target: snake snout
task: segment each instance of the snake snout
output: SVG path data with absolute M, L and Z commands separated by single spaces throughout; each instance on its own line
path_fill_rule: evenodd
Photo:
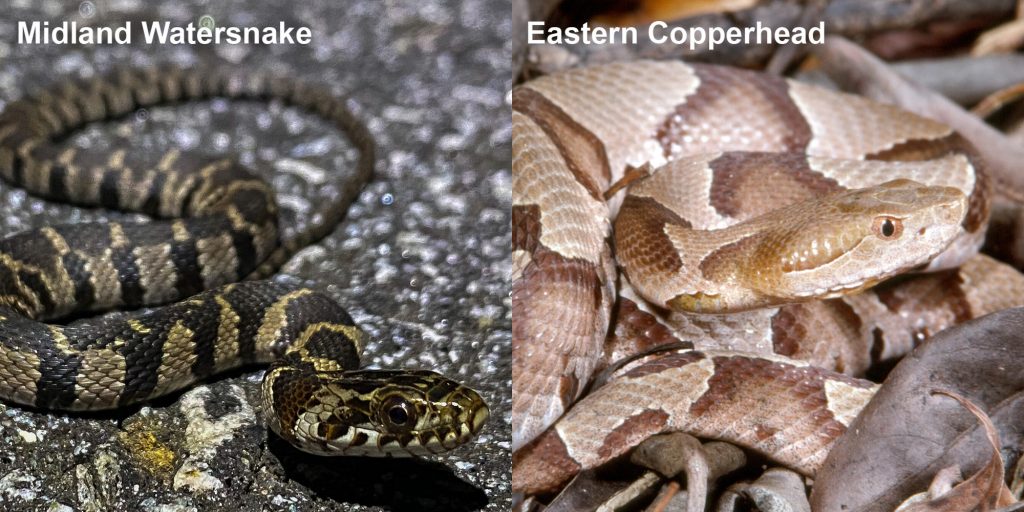
M 437 409 L 438 415 L 437 420 L 449 429 L 454 435 L 455 445 L 461 445 L 480 432 L 489 417 L 489 409 L 482 397 L 475 391 L 456 382 L 437 375 L 436 377 L 446 381 L 443 386 L 437 388 L 445 392 L 444 396 L 432 396 L 428 393 L 427 397 Z M 441 446 L 446 450 L 454 446 Z
M 958 189 L 950 187 L 941 187 L 943 194 L 937 198 L 941 203 L 940 211 L 945 215 L 946 220 L 953 222 L 959 222 L 966 214 L 969 207 L 968 197 Z
M 926 238 L 936 234 L 937 228 L 950 232 L 942 237 L 950 239 L 943 242 L 935 239 L 936 249 L 948 245 L 959 232 L 959 227 L 967 214 L 969 206 L 967 197 L 961 190 L 951 187 L 925 187 L 918 191 L 918 214 L 914 216 L 912 223 L 917 225 L 917 229 L 914 230 L 919 238 Z
M 411 455 L 426 455 L 449 451 L 467 442 L 481 430 L 489 415 L 489 409 L 480 395 L 472 389 L 435 372 L 422 370 L 405 372 L 404 378 L 389 383 L 377 389 L 370 401 L 370 408 L 373 412 L 374 422 L 380 431 L 381 447 L 385 452 L 399 450 Z M 394 443 L 385 442 L 392 439 Z

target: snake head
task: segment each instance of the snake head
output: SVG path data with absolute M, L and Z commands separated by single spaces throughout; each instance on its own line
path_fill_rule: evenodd
M 899 179 L 868 188 L 849 190 L 778 211 L 784 221 L 770 244 L 762 244 L 757 250 L 759 261 L 772 262 L 755 277 L 753 287 L 796 300 L 835 297 L 866 288 L 894 275 L 922 266 L 946 249 L 962 232 L 961 226 L 969 204 L 965 194 L 957 188 L 944 186 L 927 186 L 911 180 Z
M 282 387 L 274 386 L 274 405 L 285 405 L 274 410 L 275 417 L 284 419 L 279 424 L 271 423 L 275 431 L 299 449 L 320 455 L 413 456 L 434 454 L 450 450 L 465 443 L 478 433 L 488 418 L 489 412 L 484 400 L 473 390 L 435 372 L 423 370 L 357 370 L 286 375 L 276 377 L 290 380 L 287 391 Z M 278 393 L 292 393 L 290 398 L 283 397 Z M 293 395 L 306 392 L 305 398 Z
M 380 433 L 378 437 L 380 448 L 388 453 L 418 455 L 447 451 L 464 443 L 479 432 L 489 415 L 489 410 L 480 396 L 474 391 L 435 372 L 421 371 L 399 371 L 389 376 L 373 392 L 370 397 L 371 422 Z M 364 374 L 377 375 L 380 371 L 368 371 Z

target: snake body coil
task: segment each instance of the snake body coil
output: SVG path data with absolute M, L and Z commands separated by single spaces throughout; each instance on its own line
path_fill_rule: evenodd
M 513 148 L 513 491 L 544 496 L 562 489 L 574 475 L 615 461 L 653 434 L 676 431 L 732 442 L 811 477 L 877 388 L 872 382 L 855 378 L 876 363 L 894 361 L 937 332 L 986 313 L 1024 304 L 1024 274 L 977 252 L 985 235 L 995 196 L 982 159 L 966 140 L 946 125 L 886 105 L 770 75 L 712 65 L 640 60 L 575 68 L 529 80 L 512 90 Z M 646 355 L 615 372 L 603 371 L 638 355 Z
M 69 81 L 37 96 L 10 103 L 0 116 L 0 173 L 7 182 L 50 200 L 146 213 L 158 220 L 141 223 L 94 223 L 47 227 L 20 233 L 0 241 L 0 398 L 46 409 L 93 410 L 117 408 L 167 394 L 213 374 L 245 364 L 273 362 L 263 381 L 263 407 L 271 429 L 302 450 L 321 454 L 388 455 L 437 453 L 460 445 L 477 433 L 487 418 L 487 407 L 475 392 L 432 371 L 357 370 L 365 337 L 345 311 L 325 294 L 266 281 L 233 282 L 267 275 L 299 248 L 330 233 L 371 173 L 374 159 L 372 137 L 342 103 L 327 91 L 278 77 L 195 70 L 165 69 L 127 71 L 88 81 Z M 278 98 L 318 114 L 344 130 L 362 151 L 357 180 L 346 188 L 323 222 L 286 243 L 279 243 L 276 200 L 270 186 L 232 159 L 212 159 L 172 150 L 149 162 L 119 150 L 100 159 L 54 142 L 85 123 L 117 118 L 145 106 L 216 97 L 263 99 Z M 118 308 L 134 309 L 165 305 L 145 313 L 87 319 L 67 326 L 43 322 Z

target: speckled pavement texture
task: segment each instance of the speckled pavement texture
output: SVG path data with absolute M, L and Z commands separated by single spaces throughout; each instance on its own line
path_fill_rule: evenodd
M 511 506 L 509 432 L 511 314 L 508 294 L 511 126 L 506 95 L 511 82 L 510 25 L 507 2 L 446 2 L 438 0 L 279 2 L 154 2 L 127 0 L 84 2 L 2 0 L 0 12 L 0 105 L 67 75 L 90 75 L 120 64 L 223 62 L 287 72 L 344 93 L 378 140 L 377 174 L 334 235 L 296 255 L 279 276 L 325 290 L 340 302 L 376 341 L 362 358 L 366 367 L 430 367 L 479 389 L 492 409 L 491 421 L 477 440 L 449 455 L 427 460 L 319 458 L 302 454 L 268 433 L 257 407 L 262 368 L 249 368 L 139 407 L 105 414 L 53 414 L 0 404 L 0 510 L 91 511 L 135 511 L 506 510 Z M 285 236 L 311 221 L 349 173 L 358 155 L 341 133 L 315 117 L 280 104 L 215 101 L 145 111 L 126 120 L 87 128 L 68 142 L 90 151 L 108 151 L 111 145 L 155 152 L 174 146 L 216 154 L 231 152 L 274 183 L 284 210 Z M 18 46 L 16 20 L 69 20 L 100 25 L 163 19 L 182 25 L 207 14 L 224 25 L 268 25 L 281 21 L 314 29 L 311 46 L 146 46 L 137 40 L 134 46 Z M 0 183 L 0 235 L 55 223 L 126 216 L 48 203 Z

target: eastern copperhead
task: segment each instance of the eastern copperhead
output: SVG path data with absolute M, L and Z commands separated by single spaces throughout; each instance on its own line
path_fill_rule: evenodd
M 534 495 L 556 490 L 578 471 L 602 465 L 658 431 L 680 430 L 753 448 L 770 458 L 812 476 L 831 445 L 873 393 L 875 384 L 842 374 L 861 375 L 872 362 L 899 357 L 932 333 L 976 316 L 1022 303 L 1024 278 L 1012 268 L 975 253 L 984 236 L 991 203 L 989 181 L 969 144 L 947 126 L 868 100 L 748 71 L 705 65 L 642 61 L 577 69 L 527 82 L 513 90 L 513 489 Z M 634 362 L 562 415 L 584 391 L 596 369 L 615 359 L 676 339 L 693 342 L 698 351 L 673 351 Z M 629 172 L 651 176 L 632 185 L 625 200 L 603 194 Z M 935 272 L 890 280 L 863 293 L 853 294 L 898 273 L 921 269 Z

